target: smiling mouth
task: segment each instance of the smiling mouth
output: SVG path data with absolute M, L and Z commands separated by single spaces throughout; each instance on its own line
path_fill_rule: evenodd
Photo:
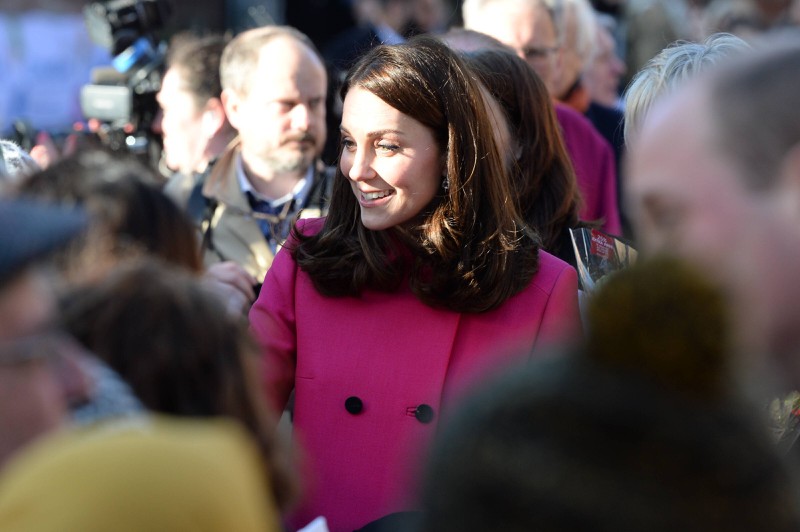
M 380 199 L 387 196 L 392 195 L 393 191 L 386 190 L 388 191 L 382 191 L 367 193 L 361 192 L 360 194 L 363 200 L 368 201 Z

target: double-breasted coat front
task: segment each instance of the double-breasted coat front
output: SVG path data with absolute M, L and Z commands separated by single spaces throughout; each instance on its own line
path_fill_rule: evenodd
M 571 266 L 541 251 L 539 270 L 527 287 L 496 309 L 482 313 L 468 314 L 426 306 L 406 287 L 392 293 L 366 292 L 358 297 L 331 298 L 320 295 L 286 249 L 278 252 L 250 315 L 251 326 L 264 351 L 264 381 L 269 398 L 275 407 L 282 410 L 294 388 L 294 440 L 299 444 L 305 461 L 304 478 L 306 493 L 291 525 L 301 527 L 320 514 L 326 517 L 332 531 L 352 530 L 391 512 L 414 509 L 414 485 L 424 464 L 424 451 L 449 405 L 475 382 L 549 342 L 579 330 L 576 272 Z

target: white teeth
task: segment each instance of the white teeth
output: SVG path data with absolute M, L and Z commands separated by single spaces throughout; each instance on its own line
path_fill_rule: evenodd
M 366 193 L 362 193 L 362 197 L 366 200 L 373 200 L 385 197 L 391 194 L 391 191 L 382 191 L 380 192 Z

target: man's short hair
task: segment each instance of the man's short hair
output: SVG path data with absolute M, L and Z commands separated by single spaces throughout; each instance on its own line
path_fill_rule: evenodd
M 171 42 L 166 60 L 167 69 L 174 68 L 179 70 L 182 76 L 184 87 L 194 98 L 197 106 L 202 107 L 211 98 L 219 98 L 222 90 L 220 79 L 220 60 L 228 39 L 220 35 L 197 36 L 187 33 L 175 35 Z
M 245 31 L 233 39 L 225 48 L 222 55 L 220 70 L 222 89 L 234 91 L 242 95 L 246 95 L 249 89 L 251 78 L 250 74 L 256 70 L 262 48 L 271 41 L 280 37 L 294 39 L 309 48 L 319 59 L 324 66 L 324 61 L 319 51 L 309 37 L 295 28 L 288 26 L 266 26 Z
M 624 136 L 628 144 L 641 126 L 644 119 L 654 102 L 706 69 L 726 58 L 730 58 L 740 52 L 749 48 L 748 44 L 738 37 L 728 34 L 718 33 L 710 36 L 702 43 L 679 41 L 674 42 L 651 59 L 634 77 L 625 91 L 625 115 Z

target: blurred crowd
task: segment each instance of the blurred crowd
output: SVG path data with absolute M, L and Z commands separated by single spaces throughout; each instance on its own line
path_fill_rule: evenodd
M 46 532 L 81 530 L 458 531 L 512 530 L 785 531 L 800 529 L 800 311 L 800 91 L 800 4 L 789 0 L 348 0 L 215 4 L 202 14 L 178 3 L 177 17 L 160 29 L 153 13 L 167 14 L 165 0 L 120 0 L 97 4 L 128 21 L 104 52 L 76 29 L 83 2 L 11 2 L 0 14 L 0 69 L 10 73 L 0 92 L 0 300 L 0 530 Z M 153 28 L 164 32 L 128 77 L 91 74 L 95 85 L 124 88 L 133 109 L 122 122 L 86 114 L 77 101 L 93 65 L 141 52 Z

